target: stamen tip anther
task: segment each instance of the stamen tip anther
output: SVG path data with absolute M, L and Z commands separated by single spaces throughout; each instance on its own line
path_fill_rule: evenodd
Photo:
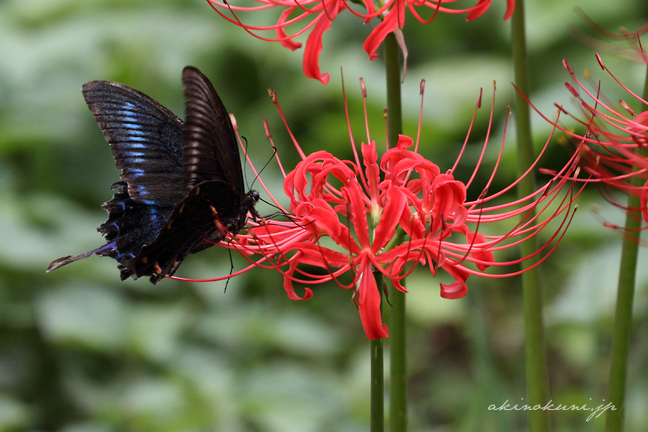
M 620 100 L 619 103 L 626 111 L 633 116 L 636 116 L 636 114 L 634 110 L 623 100 Z
M 574 87 L 568 82 L 565 82 L 565 85 L 568 90 L 573 96 L 577 98 L 579 97 L 578 93 Z
M 273 103 L 276 104 L 277 102 L 277 96 L 276 92 L 272 89 L 268 89 L 268 92 L 271 98 Z
M 566 59 L 563 59 L 563 64 L 566 70 L 572 75 L 574 75 L 574 73 L 570 66 L 569 65 Z

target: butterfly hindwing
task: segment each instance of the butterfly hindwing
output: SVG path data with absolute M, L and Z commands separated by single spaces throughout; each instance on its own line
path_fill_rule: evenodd
M 137 257 L 126 262 L 129 271 L 137 277 L 150 275 L 151 282 L 156 284 L 166 275 L 173 275 L 180 264 L 188 254 L 198 252 L 212 246 L 221 241 L 228 232 L 236 233 L 245 222 L 246 209 L 241 209 L 241 197 L 230 185 L 219 181 L 208 181 L 195 186 L 180 203 L 176 205 L 166 224 L 161 230 L 157 238 L 150 244 L 143 247 Z
M 173 210 L 173 206 L 158 206 L 141 204 L 132 200 L 128 193 L 127 185 L 121 181 L 112 186 L 121 188 L 111 200 L 101 205 L 109 214 L 108 220 L 96 229 L 105 236 L 108 243 L 114 246 L 97 254 L 101 256 L 108 256 L 118 261 L 122 280 L 126 279 L 131 274 L 128 269 L 127 263 L 140 254 L 142 247 L 154 241 L 159 235 L 160 231 L 167 222 Z

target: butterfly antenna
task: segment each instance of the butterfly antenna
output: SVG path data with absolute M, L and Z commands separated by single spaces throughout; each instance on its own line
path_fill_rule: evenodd
M 279 216 L 283 216 L 287 218 L 289 223 L 293 224 L 296 227 L 303 228 L 315 222 L 311 221 L 305 224 L 298 223 L 295 216 L 288 213 L 273 203 L 260 198 L 260 201 L 268 205 L 277 209 L 278 211 L 262 217 L 262 219 L 266 220 L 270 219 L 276 225 L 280 225 L 283 221 L 274 221 L 273 218 Z
M 263 216 L 263 218 L 270 219 L 271 219 L 277 216 L 284 216 L 291 220 L 293 219 L 292 215 L 291 215 L 273 203 L 262 198 L 258 199 L 265 204 L 266 204 L 271 207 L 277 209 L 277 211 L 269 215 Z
M 263 171 L 265 170 L 272 160 L 276 158 L 277 154 L 277 148 L 273 146 L 272 145 L 273 150 L 273 154 L 271 158 L 267 161 L 259 172 L 257 176 L 250 187 L 250 189 L 252 189 L 254 184 Z M 247 139 L 246 141 L 246 147 L 247 145 Z
M 244 163 L 243 166 L 243 173 L 246 185 L 248 183 L 247 176 L 247 164 Z M 248 151 L 248 141 L 246 137 L 245 136 L 241 136 L 240 138 L 245 141 L 245 152 L 247 155 Z M 251 187 L 247 189 L 251 189 Z

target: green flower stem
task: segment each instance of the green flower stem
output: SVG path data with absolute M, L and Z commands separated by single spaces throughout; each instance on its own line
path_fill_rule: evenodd
M 407 428 L 406 368 L 405 307 L 405 294 L 392 286 L 390 290 L 389 299 L 391 303 L 389 331 L 390 353 L 390 410 L 389 414 L 390 432 L 405 432 Z M 390 147 L 395 146 L 402 131 L 401 82 L 401 66 L 398 43 L 394 34 L 390 33 L 384 41 L 384 55 L 386 70 L 387 94 L 387 113 L 388 135 Z
M 630 337 L 632 321 L 632 312 L 636 278 L 636 270 L 637 266 L 640 231 L 633 231 L 641 226 L 641 215 L 639 211 L 633 210 L 627 210 L 625 226 L 626 230 L 622 248 L 618 287 L 613 340 L 611 353 L 609 377 L 609 388 L 608 401 L 612 403 L 617 410 L 608 410 L 606 421 L 606 432 L 619 432 L 623 430 L 625 407 L 625 398 Z M 628 207 L 640 207 L 639 196 L 629 195 Z M 636 176 L 632 180 L 632 186 L 642 186 L 642 179 Z M 648 70 L 644 86 L 644 99 L 648 94 Z
M 632 313 L 638 253 L 638 233 L 629 231 L 625 234 L 628 238 L 624 239 L 622 248 L 618 287 L 613 339 L 610 362 L 608 400 L 617 410 L 608 410 L 606 424 L 606 432 L 619 432 L 623 430 L 623 425 L 625 406 L 625 397 L 630 334 L 631 330 Z M 631 210 L 627 212 L 625 225 L 626 229 L 639 228 L 641 217 L 640 212 Z M 628 207 L 639 207 L 640 203 L 638 196 L 630 195 L 628 202 Z
M 525 272 L 522 276 L 524 312 L 525 320 L 527 390 L 527 404 L 531 406 L 539 405 L 543 406 L 549 401 L 545 355 L 542 302 L 542 292 L 539 283 L 539 273 L 536 268 Z M 526 95 L 530 94 L 525 27 L 524 0 L 518 0 L 512 19 L 512 42 L 515 82 L 522 93 Z M 525 172 L 535 159 L 531 133 L 529 106 L 520 95 L 516 94 L 516 104 L 515 121 L 517 133 L 517 168 L 519 176 Z M 542 410 L 533 410 L 528 412 L 530 432 L 544 432 L 549 430 L 548 413 Z M 518 186 L 518 194 L 520 198 L 527 196 L 536 190 L 533 176 L 527 176 Z M 535 239 L 524 242 L 521 246 L 521 256 L 528 256 L 537 250 L 537 243 Z M 530 259 L 523 262 L 523 269 L 536 263 L 536 259 Z
M 379 338 L 371 341 L 370 345 L 371 353 L 371 371 L 370 406 L 370 432 L 384 432 L 384 424 L 384 362 L 383 339 Z M 377 288 L 381 294 L 381 303 L 380 307 L 382 314 L 384 308 L 382 299 L 384 282 L 383 275 L 380 271 L 374 270 L 371 276 L 374 277 Z M 380 220 L 379 216 L 373 212 L 369 221 L 370 230 L 369 232 L 370 242 L 373 244 L 376 228 Z
M 370 432 L 384 432 L 384 378 L 383 355 L 383 339 L 379 338 L 371 341 L 371 368 L 370 427 Z M 383 278 L 381 271 L 374 271 L 373 276 L 375 278 L 378 289 L 382 292 Z

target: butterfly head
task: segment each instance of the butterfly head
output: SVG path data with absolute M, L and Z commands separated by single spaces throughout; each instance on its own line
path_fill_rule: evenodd
M 260 200 L 260 193 L 256 190 L 250 190 L 246 195 L 244 199 L 243 205 L 246 213 L 249 211 L 253 219 L 260 219 L 260 215 L 258 213 L 255 208 L 255 204 Z
M 256 190 L 250 190 L 247 195 L 250 197 L 254 204 L 259 201 L 260 197 L 260 195 L 258 191 Z

